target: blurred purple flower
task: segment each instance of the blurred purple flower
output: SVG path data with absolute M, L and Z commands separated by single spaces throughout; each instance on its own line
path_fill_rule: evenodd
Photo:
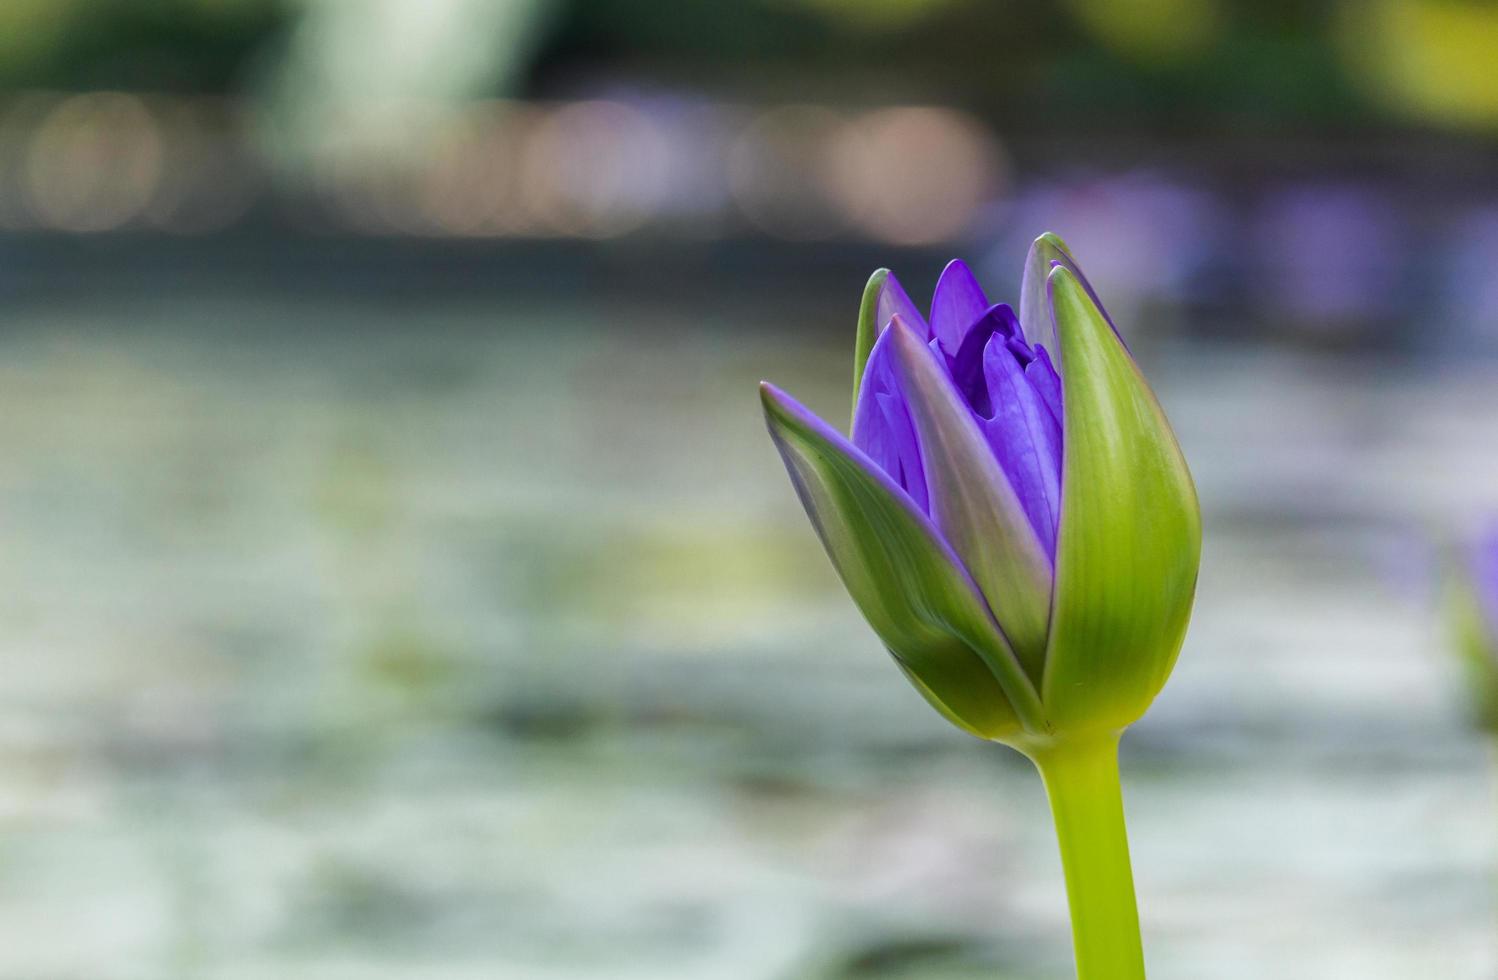
M 1490 273 L 1498 264 L 1498 205 L 1489 204 L 1466 213 L 1446 235 L 1439 262 L 1444 307 L 1422 324 L 1422 336 L 1434 342 L 1435 349 L 1445 351 L 1476 348 L 1488 351 L 1498 349 L 1498 278 Z
M 1025 253 L 1030 240 L 1024 230 L 1042 223 L 1051 226 L 1080 254 L 1086 254 L 1089 277 L 1109 298 L 1109 308 L 1120 322 L 1141 323 L 1140 311 L 1150 302 L 1177 306 L 1188 300 L 1188 291 L 1221 242 L 1233 236 L 1220 204 L 1204 191 L 1169 176 L 1142 170 L 1117 174 L 1040 182 L 1029 186 L 1014 203 L 1008 219 L 1012 230 L 983 262 L 983 271 L 997 272 Z
M 1279 315 L 1289 315 L 1300 329 L 1330 334 L 1363 327 L 1399 308 L 1400 270 L 1406 263 L 1406 242 L 1410 239 L 1390 201 L 1377 189 L 1351 184 L 1339 185 L 1298 185 L 1270 193 L 1258 206 L 1256 242 L 1267 304 Z

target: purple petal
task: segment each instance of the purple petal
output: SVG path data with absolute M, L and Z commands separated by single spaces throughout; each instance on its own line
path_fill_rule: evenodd
M 931 335 L 930 329 L 919 309 L 910 299 L 892 272 L 885 277 L 876 306 L 876 323 L 881 332 L 887 328 L 893 318 L 898 315 L 909 325 L 929 339 Z
M 929 514 L 929 502 L 924 472 L 920 459 L 918 444 L 913 424 L 903 397 L 893 394 L 880 394 L 876 396 L 889 439 L 893 442 L 899 469 L 898 474 L 891 474 L 922 511 Z
M 945 268 L 936 285 L 931 306 L 930 326 L 947 356 L 955 356 L 968 332 L 983 317 L 989 306 L 986 296 L 968 266 L 961 260 L 954 259 Z
M 1017 655 L 1030 671 L 1043 669 L 1052 580 L 1051 562 L 1007 476 L 1001 468 L 975 418 L 946 371 L 944 363 L 919 334 L 897 317 L 890 326 L 893 364 L 917 434 L 928 489 L 931 517 L 977 582 Z
M 949 370 L 966 403 L 979 414 L 986 417 L 992 414 L 983 366 L 984 353 L 990 338 L 997 334 L 1009 339 L 1021 336 L 1018 319 L 1007 304 L 997 304 L 987 309 L 981 318 L 969 328 L 956 354 L 949 359 Z
M 983 366 L 993 408 L 992 416 L 983 420 L 982 427 L 997 460 L 1010 481 L 1049 559 L 1054 561 L 1060 502 L 1061 430 L 1059 422 L 1029 377 L 1030 369 L 1022 366 L 1000 336 L 994 336 L 986 347 Z
M 1062 391 L 1060 380 L 1045 346 L 1037 345 L 1033 348 L 1034 358 L 1025 368 L 1026 377 L 1045 403 L 1059 427 L 1063 422 Z
M 851 443 L 866 454 L 909 495 L 923 512 L 929 513 L 928 497 L 915 432 L 891 366 L 889 332 L 885 331 L 875 343 L 866 366 L 854 415 L 851 436 Z

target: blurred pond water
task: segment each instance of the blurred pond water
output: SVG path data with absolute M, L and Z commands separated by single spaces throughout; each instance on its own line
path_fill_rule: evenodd
M 19 978 L 693 978 L 699 980 L 1042 978 L 1069 976 L 1069 940 L 1058 860 L 1039 782 L 1020 757 L 949 730 L 905 685 L 840 591 L 762 430 L 753 382 L 768 376 L 840 422 L 847 404 L 849 338 L 801 323 L 768 329 L 752 308 L 702 318 L 593 304 L 362 302 L 178 295 L 10 309 L 0 341 L 0 554 L 0 976 Z M 1498 484 L 1498 365 L 1388 364 L 1161 341 L 1140 352 L 1194 464 L 1209 525 L 1198 612 L 1174 680 L 1124 745 L 1126 797 L 1153 978 L 1487 978 L 1498 968 L 1498 826 L 1489 756 L 1463 725 L 1433 608 L 1425 534 L 1477 509 Z

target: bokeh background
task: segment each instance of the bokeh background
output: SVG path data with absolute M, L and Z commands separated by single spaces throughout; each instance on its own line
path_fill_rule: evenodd
M 1000 296 L 1014 294 L 1026 243 L 1046 228 L 1066 236 L 1123 327 L 1175 424 L 1198 479 L 1208 531 L 1196 618 L 1173 682 L 1124 743 L 1126 793 L 1151 974 L 1158 978 L 1488 978 L 1498 971 L 1498 813 L 1484 740 L 1469 730 L 1438 614 L 1435 547 L 1498 503 L 1498 6 L 1481 0 L 1138 0 L 1135 4 L 958 0 L 3 0 L 0 30 L 0 976 L 22 980 L 139 978 L 872 980 L 1067 977 L 1071 956 L 1059 864 L 1039 782 L 1020 757 L 950 730 L 907 688 L 840 590 L 763 431 L 753 383 L 768 376 L 838 422 L 846 414 L 855 308 L 867 273 L 891 265 L 922 302 L 947 257 L 966 256 Z

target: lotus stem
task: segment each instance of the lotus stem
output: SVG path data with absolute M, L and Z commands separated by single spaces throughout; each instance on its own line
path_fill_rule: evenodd
M 1105 732 L 1020 746 L 1037 767 L 1044 781 L 1057 833 L 1072 923 L 1077 980 L 1145 980 L 1145 970 L 1123 809 L 1118 761 L 1119 732 Z

